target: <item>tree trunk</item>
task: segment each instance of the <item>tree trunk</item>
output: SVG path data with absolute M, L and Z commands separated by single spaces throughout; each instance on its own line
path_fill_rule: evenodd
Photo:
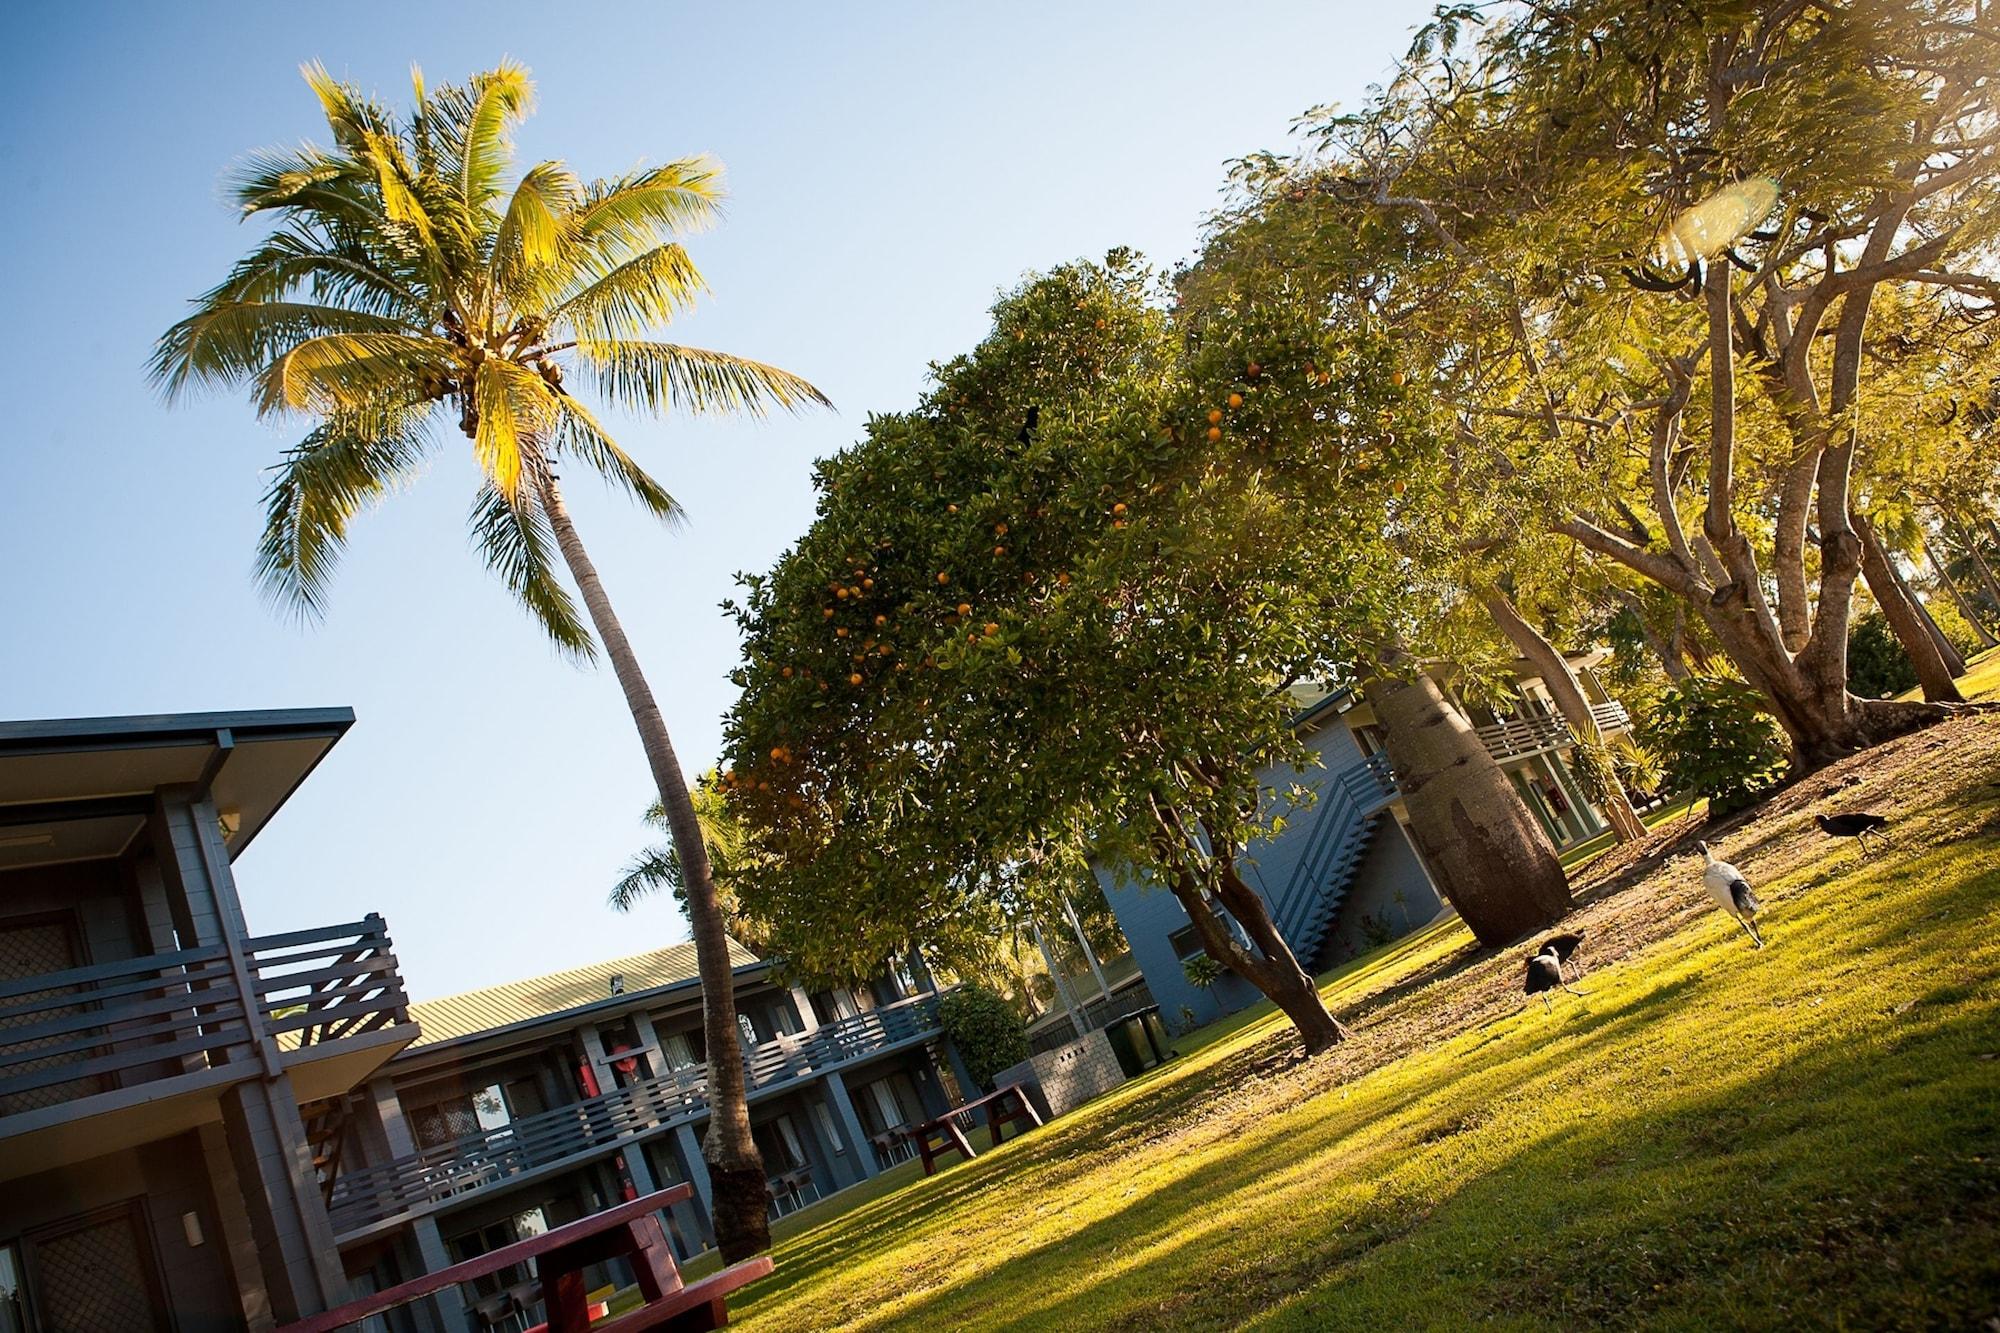
M 1482 944 L 1499 946 L 1561 919 L 1573 906 L 1563 868 L 1545 833 L 1463 716 L 1447 702 L 1435 682 L 1399 652 L 1385 655 L 1385 669 L 1407 671 L 1408 678 L 1378 678 L 1368 685 L 1368 696 L 1384 730 L 1388 755 L 1408 810 L 1417 847 L 1441 891 Z
M 2000 615 L 2000 584 L 1979 543 L 1979 534 L 1976 527 L 1970 531 L 1964 530 L 1947 516 L 1946 520 L 1958 545 L 1967 552 L 1979 577 L 1980 583 L 1996 615 Z M 1989 520 L 1987 526 L 1992 529 L 1993 525 Z
M 1594 757 L 1604 789 L 1600 797 L 1616 840 L 1629 843 L 1645 837 L 1647 830 L 1610 765 L 1602 731 L 1565 656 L 1547 638 L 1521 616 L 1504 591 L 1494 586 L 1480 591 L 1482 603 L 1515 650 L 1539 672 L 1580 746 L 1588 747 Z
M 1214 895 L 1245 932 L 1257 953 L 1245 949 L 1232 935 L 1197 874 L 1187 866 L 1190 844 L 1175 815 L 1166 815 L 1164 837 L 1156 842 L 1168 887 L 1185 910 L 1208 955 L 1259 990 L 1293 1021 L 1307 1055 L 1317 1054 L 1352 1035 L 1327 1010 L 1312 979 L 1304 971 L 1270 917 L 1263 898 L 1239 878 L 1230 855 L 1210 853 L 1207 870 L 1215 882 Z
M 1896 578 L 1890 558 L 1868 518 L 1856 512 L 1851 521 L 1862 541 L 1863 567 L 1867 583 L 1915 669 L 1925 700 L 1935 702 L 1963 702 L 1949 665 L 1941 653 L 1922 612 Z
M 699 820 L 662 716 L 598 575 L 576 531 L 551 466 L 534 459 L 533 478 L 560 549 L 618 679 L 640 735 L 683 871 L 686 904 L 703 992 L 709 1125 L 703 1140 L 703 1155 L 710 1175 L 713 1225 L 722 1259 L 730 1264 L 769 1248 L 769 1188 L 761 1156 L 751 1134 L 729 946 Z
M 1917 613 L 1947 670 L 1954 678 L 1964 674 L 1966 667 L 1964 658 L 1943 631 L 1930 611 L 1926 600 L 1918 594 L 1903 571 L 1899 559 L 1884 545 L 1882 550 L 1889 575 L 1906 601 Z
M 1981 649 L 1991 648 L 2000 642 L 1989 632 L 1972 602 L 1951 577 L 1944 561 L 1940 561 L 1926 534 L 1922 539 L 1924 553 L 1934 570 L 1939 584 L 1949 592 L 1961 616 L 1975 632 Z

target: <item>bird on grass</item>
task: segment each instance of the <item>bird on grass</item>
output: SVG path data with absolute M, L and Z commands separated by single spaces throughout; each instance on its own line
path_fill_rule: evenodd
M 1524 994 L 1528 996 L 1542 995 L 1546 1012 L 1552 1011 L 1550 992 L 1558 988 L 1580 996 L 1586 993 L 1566 984 L 1563 978 L 1562 967 L 1564 955 L 1560 953 L 1555 940 L 1543 942 L 1538 953 L 1528 959 L 1524 984 Z M 1580 942 L 1580 936 L 1574 937 L 1555 937 L 1559 939 L 1572 938 Z
M 1867 836 L 1871 834 L 1888 846 L 1886 835 L 1881 832 L 1888 822 L 1886 817 L 1866 812 L 1850 812 L 1831 815 L 1818 814 L 1813 817 L 1821 830 L 1830 836 L 1855 838 L 1865 855 L 1868 850 Z
M 1537 956 L 1552 951 L 1556 954 L 1559 964 L 1567 964 L 1580 947 L 1586 932 L 1579 931 L 1572 933 L 1565 933 L 1552 936 L 1542 941 L 1535 951 Z
M 1711 848 L 1703 841 L 1696 844 L 1706 859 L 1702 880 L 1710 896 L 1745 929 L 1759 950 L 1764 946 L 1753 918 L 1762 907 L 1743 875 L 1732 864 L 1718 859 Z

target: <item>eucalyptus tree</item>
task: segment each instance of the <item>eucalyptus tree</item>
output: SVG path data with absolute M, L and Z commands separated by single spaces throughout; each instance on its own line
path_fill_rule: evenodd
M 1423 33 L 1402 76 L 1359 114 L 1312 117 L 1318 152 L 1271 172 L 1270 196 L 1329 218 L 1321 244 L 1359 236 L 1384 266 L 1370 287 L 1402 331 L 1422 336 L 1436 389 L 1459 405 L 1467 439 L 1486 454 L 1484 476 L 1526 515 L 1680 600 L 1766 699 L 1807 767 L 1942 713 L 1937 707 L 1848 698 L 1844 652 L 1853 589 L 1865 548 L 1854 521 L 1856 465 L 1878 397 L 1869 376 L 1870 312 L 1884 293 L 1909 284 L 1975 291 L 1999 213 L 1990 26 L 1977 5 L 1697 4 L 1562 0 L 1504 11 L 1473 47 L 1463 37 L 1484 11 L 1455 6 Z M 1922 635 L 1904 636 L 1913 657 L 1930 648 Z
M 758 361 L 659 340 L 652 332 L 691 306 L 704 281 L 678 236 L 715 220 L 721 196 L 719 168 L 702 158 L 682 159 L 607 180 L 584 181 L 560 161 L 540 161 L 513 178 L 512 130 L 531 109 L 533 87 L 524 67 L 507 63 L 460 84 L 431 88 L 415 75 L 412 108 L 402 117 L 314 65 L 305 69 L 333 142 L 251 154 L 230 186 L 243 215 L 272 224 L 228 274 L 160 338 L 151 369 L 171 398 L 198 387 L 248 387 L 259 417 L 308 425 L 272 471 L 256 570 L 275 599 L 309 617 L 324 613 L 331 571 L 357 513 L 418 476 L 453 424 L 467 441 L 480 478 L 468 520 L 477 553 L 566 655 L 589 663 L 602 645 L 632 713 L 685 874 L 685 899 L 704 987 L 711 1122 L 705 1140 L 720 1248 L 731 1259 L 768 1246 L 766 1179 L 749 1128 L 727 940 L 696 813 L 661 712 L 568 510 L 558 472 L 568 466 L 599 474 L 660 521 L 680 513 L 670 494 L 621 446 L 575 388 L 588 385 L 599 400 L 631 411 L 760 412 L 826 403 L 806 380 Z M 559 560 L 582 600 L 582 612 L 556 572 Z

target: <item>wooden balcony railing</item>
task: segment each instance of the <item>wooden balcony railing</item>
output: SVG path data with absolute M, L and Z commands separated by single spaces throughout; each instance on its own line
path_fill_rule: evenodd
M 0 1137 L 39 1127 L 55 1115 L 73 1119 L 150 1097 L 256 1077 L 314 1057 L 322 1047 L 407 1022 L 407 1001 L 382 918 L 374 916 L 358 923 L 144 956 L 0 982 Z
M 506 1125 L 339 1175 L 331 1189 L 329 1211 L 336 1233 L 346 1235 L 573 1158 L 578 1159 L 707 1114 L 705 1069 L 698 1067 L 667 1072 L 578 1102 L 516 1119 Z M 744 1054 L 747 1086 L 751 1096 L 936 1034 L 938 996 L 929 993 L 796 1035 L 756 1045 Z
M 1559 714 L 1511 719 L 1477 728 L 1476 733 L 1495 759 L 1501 761 L 1555 750 L 1574 744 L 1574 737 L 1567 723 Z M 1592 714 L 1600 730 L 1607 733 L 1629 729 L 1630 716 L 1622 703 L 1608 701 L 1592 705 Z

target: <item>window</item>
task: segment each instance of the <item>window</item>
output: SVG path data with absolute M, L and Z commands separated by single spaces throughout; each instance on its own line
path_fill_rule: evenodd
M 11 1245 L 0 1245 L 0 1333 L 27 1333 L 26 1295 L 23 1289 L 22 1270 L 18 1248 Z
M 668 1069 L 679 1070 L 692 1068 L 701 1063 L 688 1032 L 682 1032 L 661 1036 L 659 1043 L 660 1053 Z
M 753 1127 L 753 1137 L 764 1160 L 767 1172 L 776 1173 L 806 1166 L 806 1157 L 790 1116 L 781 1114 L 770 1121 Z
M 888 1079 L 881 1079 L 865 1085 L 884 1130 L 893 1129 L 905 1123 L 907 1118 L 896 1091 Z
M 833 1153 L 845 1153 L 844 1142 L 839 1133 L 833 1116 L 824 1101 L 814 1101 L 811 1107 L 821 1132 Z M 0 1333 L 11 1333 L 11 1331 L 0 1327 Z
M 1183 962 L 1199 956 L 1205 956 L 1205 950 L 1195 927 L 1191 925 L 1173 932 L 1168 938 L 1177 958 Z

